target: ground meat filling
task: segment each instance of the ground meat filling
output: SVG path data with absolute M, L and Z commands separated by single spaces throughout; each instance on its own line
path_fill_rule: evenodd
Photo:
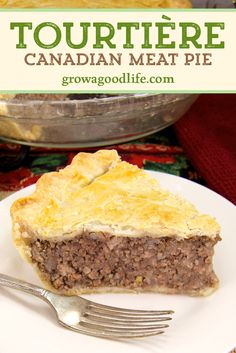
M 117 237 L 102 233 L 85 233 L 71 240 L 58 242 L 37 239 L 31 242 L 31 249 L 32 259 L 46 279 L 58 290 L 67 290 L 73 287 L 87 288 L 106 287 L 116 287 L 134 289 L 140 288 L 148 290 L 156 285 L 169 288 L 177 293 L 199 290 L 206 287 L 214 286 L 217 280 L 212 268 L 213 248 L 218 239 L 211 239 L 205 236 L 191 238 L 182 240 L 166 237 L 159 238 L 147 237 Z

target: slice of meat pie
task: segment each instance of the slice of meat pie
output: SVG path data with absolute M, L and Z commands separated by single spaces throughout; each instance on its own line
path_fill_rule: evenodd
M 39 179 L 34 194 L 17 201 L 13 204 L 11 211 L 13 223 L 13 237 L 16 246 L 25 259 L 32 264 L 46 287 L 54 291 L 68 295 L 94 292 L 153 291 L 168 293 L 180 293 L 192 295 L 208 295 L 218 287 L 218 280 L 213 270 L 212 261 L 214 245 L 220 240 L 219 227 L 216 221 L 208 215 L 200 214 L 194 206 L 180 197 L 160 188 L 158 182 L 145 172 L 137 167 L 121 161 L 115 150 L 101 150 L 93 154 L 80 152 L 74 159 L 71 165 L 60 171 L 46 174 Z

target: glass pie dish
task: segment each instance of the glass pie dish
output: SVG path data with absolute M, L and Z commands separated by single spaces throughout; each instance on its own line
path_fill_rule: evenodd
M 170 125 L 182 116 L 196 99 L 197 95 L 187 94 L 121 94 L 123 95 L 101 97 L 96 96 L 92 98 L 87 95 L 83 99 L 63 100 L 32 100 L 25 98 L 22 100 L 13 98 L 8 100 L 4 99 L 0 99 L 0 138 L 5 141 L 18 143 L 26 145 L 54 147 L 86 147 L 101 146 L 125 142 L 131 140 L 145 136 L 160 130 Z

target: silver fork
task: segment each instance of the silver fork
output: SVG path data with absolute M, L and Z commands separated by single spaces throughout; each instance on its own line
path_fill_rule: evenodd
M 47 302 L 54 310 L 57 316 L 58 322 L 67 328 L 75 331 L 81 333 L 94 336 L 113 339 L 133 338 L 157 335 L 163 333 L 163 329 L 167 328 L 168 324 L 162 323 L 172 319 L 170 316 L 174 312 L 170 310 L 155 311 L 137 310 L 126 309 L 109 306 L 96 303 L 77 296 L 64 296 L 56 294 L 42 288 L 6 275 L 0 274 L 0 285 L 19 290 L 38 297 Z

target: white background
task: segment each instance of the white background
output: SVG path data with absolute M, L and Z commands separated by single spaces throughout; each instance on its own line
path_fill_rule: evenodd
M 70 12 L 62 11 L 54 12 L 0 12 L 0 36 L 1 44 L 0 67 L 0 91 L 61 90 L 81 90 L 85 91 L 98 90 L 104 91 L 113 90 L 172 91 L 236 91 L 236 73 L 235 69 L 236 43 L 235 37 L 236 29 L 236 12 L 219 12 L 211 10 L 207 11 L 183 11 L 179 12 L 162 10 L 149 12 L 145 11 L 113 12 L 84 12 L 76 11 Z M 57 24 L 63 29 L 62 22 L 75 22 L 74 42 L 81 40 L 81 32 L 76 33 L 76 25 L 80 22 L 110 22 L 116 27 L 116 22 L 151 22 L 166 21 L 161 19 L 162 14 L 168 15 L 176 25 L 173 38 L 177 44 L 176 49 L 140 49 L 143 39 L 140 31 L 133 31 L 135 49 L 123 49 L 122 46 L 125 41 L 124 36 L 124 30 L 117 30 L 115 35 L 116 49 L 105 48 L 101 49 L 93 49 L 95 31 L 92 25 L 89 31 L 89 42 L 86 48 L 80 50 L 81 54 L 95 52 L 104 54 L 122 52 L 123 56 L 122 66 L 70 66 L 29 66 L 24 63 L 24 56 L 28 53 L 57 53 L 61 52 L 75 55 L 79 51 L 67 47 L 64 33 L 62 33 L 62 41 L 56 48 L 47 50 L 37 47 L 33 39 L 33 31 L 26 31 L 26 41 L 28 45 L 26 49 L 15 49 L 18 41 L 18 30 L 10 30 L 10 22 L 24 21 L 33 23 L 34 28 L 41 22 L 49 21 Z M 100 76 L 119 75 L 125 72 L 135 73 L 139 72 L 147 76 L 174 76 L 175 84 L 160 84 L 156 85 L 150 84 L 141 85 L 127 84 L 112 84 L 99 87 L 92 84 L 81 86 L 75 84 L 64 87 L 60 84 L 62 76 Z M 186 49 L 178 49 L 178 45 L 181 41 L 181 32 L 177 24 L 181 22 L 197 22 L 202 27 L 202 36 L 201 43 L 206 43 L 206 31 L 204 27 L 204 22 L 225 22 L 225 30 L 216 29 L 220 34 L 220 40 L 225 41 L 225 49 L 198 49 L 194 48 Z M 130 52 L 137 56 L 142 52 L 160 53 L 179 52 L 178 64 L 174 66 L 128 66 L 126 58 Z M 213 64 L 209 66 L 185 66 L 182 57 L 185 52 L 199 53 L 211 52 Z M 156 43 L 157 32 L 154 28 L 151 34 L 151 42 Z M 53 32 L 50 30 L 44 34 L 50 42 L 50 36 Z

